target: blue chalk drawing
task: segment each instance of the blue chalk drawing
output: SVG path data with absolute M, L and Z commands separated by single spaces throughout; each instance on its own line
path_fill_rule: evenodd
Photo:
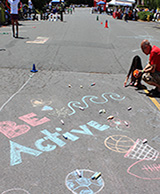
M 42 152 L 32 149 L 28 147 L 26 147 L 12 141 L 10 141 L 10 165 L 12 166 L 22 163 L 21 154 L 21 152 L 36 156 L 39 156 Z
M 53 108 L 49 106 L 44 106 L 42 109 L 42 111 L 49 111 L 53 110 Z
M 72 141 L 75 141 L 79 139 L 80 138 L 68 132 L 67 132 L 63 134 L 64 136 Z
M 104 182 L 102 178 L 100 176 L 97 180 L 93 180 L 91 179 L 92 175 L 96 172 L 89 170 L 82 169 L 78 171 L 81 173 L 81 177 L 79 177 L 76 171 L 74 171 L 68 174 L 65 181 L 66 186 L 72 193 L 77 194 L 77 193 L 82 194 L 95 194 L 101 191 L 104 186 Z
M 110 128 L 110 126 L 108 125 L 102 125 L 95 121 L 91 121 L 87 123 L 88 125 L 100 131 L 103 131 Z
M 51 133 L 47 130 L 45 130 L 47 129 L 43 130 L 40 132 L 44 134 L 48 136 L 47 137 L 45 137 L 57 144 L 58 146 L 63 147 L 66 143 L 60 139 L 56 137 L 59 136 L 60 136 L 60 134 L 56 132 L 55 133 Z
M 68 103 L 68 107 L 73 111 L 69 114 L 67 115 L 72 115 L 76 113 L 75 109 L 72 107 L 79 108 L 81 107 L 85 109 L 89 107 L 90 106 L 86 103 L 86 99 L 89 99 L 92 103 L 99 104 L 103 104 L 107 102 L 108 102 L 108 100 L 105 96 L 105 95 L 109 95 L 110 98 L 114 100 L 121 101 L 125 99 L 125 96 L 121 98 L 119 94 L 114 93 L 109 93 L 111 92 L 107 93 L 104 93 L 101 95 L 102 97 L 105 101 L 101 102 L 102 101 L 94 101 L 99 99 L 98 98 L 97 96 L 87 95 L 89 96 L 84 96 L 82 99 L 82 101 L 84 104 L 82 107 L 81 102 L 75 101 L 71 101 Z
M 50 151 L 54 151 L 52 150 L 56 149 L 56 145 L 53 145 L 47 144 L 47 146 L 43 146 L 42 143 L 47 140 L 49 139 L 47 138 L 42 138 L 38 140 L 35 142 L 35 145 L 39 150 L 49 152 Z
M 88 135 L 93 135 L 93 134 L 88 128 L 86 125 L 80 125 L 82 126 L 78 126 L 82 129 L 84 130 L 82 131 L 83 130 L 72 129 L 71 132 L 76 133 L 78 133 Z

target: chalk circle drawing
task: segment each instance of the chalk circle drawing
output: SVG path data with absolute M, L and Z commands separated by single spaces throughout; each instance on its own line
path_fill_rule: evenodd
M 159 180 L 160 178 L 160 158 L 158 157 L 156 161 L 156 162 L 152 160 L 149 160 L 145 159 L 139 160 L 132 164 L 127 170 L 127 172 L 131 175 L 136 177 L 140 179 L 151 180 Z
M 104 182 L 101 176 L 97 179 L 92 180 L 92 178 L 91 178 L 95 173 L 96 172 L 86 169 L 80 169 L 79 171 L 81 175 L 81 177 L 79 177 L 76 171 L 74 171 L 68 174 L 65 180 L 66 187 L 74 194 L 94 194 L 98 193 L 102 190 L 104 186 Z
M 125 131 L 123 130 L 130 127 L 130 122 L 118 119 L 119 118 L 115 118 L 111 120 L 108 120 L 109 124 L 112 128 L 117 130 L 120 131 Z
M 114 93 L 110 93 L 110 92 L 108 93 L 104 93 L 101 95 L 102 97 L 105 101 L 101 102 L 103 101 L 95 101 L 99 99 L 97 98 L 99 97 L 91 95 L 85 96 L 82 98 L 82 101 L 84 105 L 81 105 L 81 102 L 75 101 L 71 101 L 68 103 L 68 107 L 73 111 L 68 115 L 72 115 L 76 113 L 75 109 L 72 107 L 79 108 L 87 109 L 89 106 L 86 101 L 86 99 L 89 99 L 92 103 L 97 104 L 103 104 L 108 102 L 108 100 L 105 96 L 105 95 L 109 95 L 110 98 L 117 101 L 121 101 L 125 99 L 125 96 L 121 98 L 119 94 Z
M 9 189 L 1 193 L 2 194 L 31 194 L 29 192 L 24 189 L 18 188 L 11 188 L 13 189 Z
M 32 98 L 31 103 L 33 107 L 41 106 L 45 106 L 46 104 L 46 106 L 51 104 L 53 102 L 51 101 L 44 101 L 41 99 L 36 99 L 38 100 L 34 99 L 33 99 Z
M 137 141 L 135 143 L 128 151 L 124 156 L 126 158 L 135 159 L 142 160 L 140 159 L 152 160 L 156 160 L 159 154 L 159 152 L 146 143 L 144 144 L 142 140 L 141 139 L 137 139 Z
M 54 108 L 56 109 L 51 112 L 47 114 L 55 116 L 60 117 L 64 117 L 64 119 L 67 115 L 68 117 L 68 112 L 69 110 L 64 107 L 60 109 Z
M 116 152 L 123 153 L 127 153 L 127 152 L 131 146 L 133 146 L 135 142 L 130 137 L 123 135 L 114 135 L 107 137 L 104 142 L 105 146 L 109 149 Z

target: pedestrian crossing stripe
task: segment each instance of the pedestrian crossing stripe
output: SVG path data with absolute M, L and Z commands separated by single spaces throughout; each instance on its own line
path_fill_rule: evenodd
M 158 101 L 153 97 L 149 97 L 150 99 L 158 109 L 159 111 L 160 109 L 160 105 Z M 149 93 L 148 90 L 144 89 L 145 93 L 148 94 Z
M 37 37 L 35 40 L 31 41 L 26 41 L 26 43 L 39 44 L 43 44 L 50 38 L 46 37 Z

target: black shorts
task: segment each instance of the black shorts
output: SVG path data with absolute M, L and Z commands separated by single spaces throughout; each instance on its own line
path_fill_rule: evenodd
M 18 14 L 11 14 L 11 20 L 18 20 Z

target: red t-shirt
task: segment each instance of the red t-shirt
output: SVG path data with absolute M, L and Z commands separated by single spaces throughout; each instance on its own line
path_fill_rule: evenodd
M 160 72 L 160 48 L 154 45 L 153 45 L 150 55 L 149 60 L 151 65 L 157 64 L 156 65 L 156 71 Z

